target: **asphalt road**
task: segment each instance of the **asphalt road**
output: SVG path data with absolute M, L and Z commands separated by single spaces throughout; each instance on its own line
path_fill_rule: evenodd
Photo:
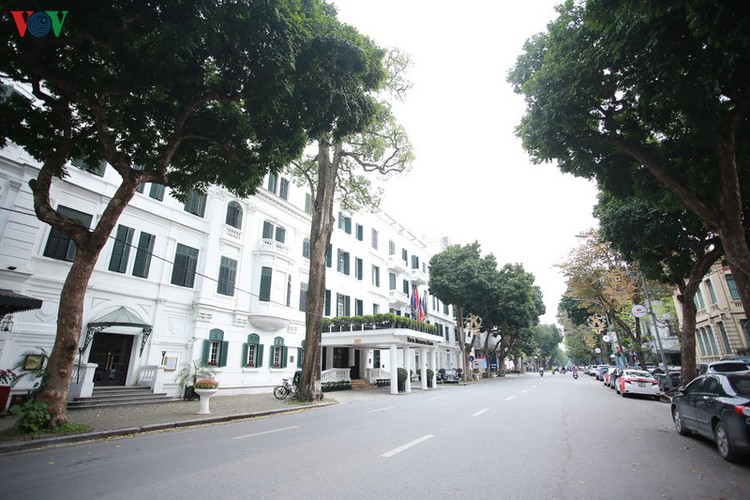
M 678 436 L 673 429 L 667 404 L 644 399 L 622 398 L 584 374 L 580 379 L 547 373 L 543 378 L 533 374 L 368 401 L 258 419 L 8 454 L 0 457 L 0 498 L 6 499 L 247 498 L 346 499 L 392 498 L 409 499 L 476 498 L 541 499 L 652 499 L 746 499 L 750 490 L 750 464 L 732 465 L 722 460 L 708 441 Z

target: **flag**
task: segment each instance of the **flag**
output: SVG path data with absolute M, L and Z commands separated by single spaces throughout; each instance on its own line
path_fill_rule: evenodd
M 413 290 L 411 303 L 411 307 L 412 313 L 415 313 L 418 308 L 419 308 L 420 304 L 420 300 L 418 290 L 416 287 Z
M 424 320 L 426 320 L 428 312 L 427 309 L 427 298 L 426 294 L 425 294 L 422 299 L 422 307 Z

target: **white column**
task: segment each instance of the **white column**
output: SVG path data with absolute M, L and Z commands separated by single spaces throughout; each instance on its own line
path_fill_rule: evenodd
M 397 369 L 398 367 L 397 346 L 395 343 L 390 345 L 390 394 L 398 394 L 398 374 Z
M 407 373 L 407 376 L 405 384 L 405 392 L 410 394 L 411 390 L 411 376 L 410 372 L 411 368 L 411 349 L 407 344 L 403 348 L 403 366 Z
M 421 377 L 421 389 L 425 390 L 428 388 L 427 373 L 426 369 L 427 367 L 427 347 L 419 347 L 420 357 L 420 368 L 419 366 Z
M 436 380 L 437 368 L 437 348 L 434 347 L 429 350 L 430 354 L 429 357 L 430 367 L 433 371 L 432 381 L 431 384 L 432 388 L 437 388 Z

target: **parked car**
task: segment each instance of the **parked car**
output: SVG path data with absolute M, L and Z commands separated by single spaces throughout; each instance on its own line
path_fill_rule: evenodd
M 617 380 L 620 378 L 624 371 L 623 367 L 617 367 L 615 370 L 609 373 L 609 378 L 607 384 L 611 389 L 616 389 Z
M 608 371 L 610 367 L 609 365 L 598 365 L 598 370 L 596 374 L 596 378 L 599 382 L 604 380 L 604 376 Z
M 603 374 L 603 379 L 602 379 L 605 386 L 609 386 L 611 377 L 619 368 L 618 366 L 609 366 L 607 372 Z
M 742 361 L 736 360 L 728 360 L 726 361 L 721 361 L 699 365 L 698 375 L 702 375 L 706 373 L 715 373 L 750 372 L 750 365 Z
M 734 461 L 743 455 L 750 454 L 750 374 L 730 373 L 707 373 L 697 377 L 672 398 L 671 405 L 672 418 L 677 432 L 685 436 L 695 433 L 713 440 L 720 455 L 727 461 Z
M 598 365 L 589 365 L 587 369 L 587 374 L 591 376 L 595 376 L 598 370 Z
M 442 381 L 445 383 L 455 383 L 459 382 L 459 378 L 458 371 L 455 369 L 446 369 L 444 374 L 442 377 Z
M 681 373 L 680 371 L 669 371 L 669 378 L 671 383 L 671 387 L 673 390 L 678 388 L 682 384 Z M 658 381 L 661 391 L 666 391 L 670 388 L 667 385 L 667 378 L 662 369 L 661 373 L 654 373 L 652 376 Z
M 640 394 L 650 396 L 657 400 L 660 400 L 661 390 L 657 382 L 650 373 L 644 370 L 631 370 L 625 369 L 617 380 L 616 390 L 624 397 L 630 394 Z

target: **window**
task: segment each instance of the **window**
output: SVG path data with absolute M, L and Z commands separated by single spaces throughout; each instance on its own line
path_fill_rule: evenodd
M 225 223 L 228 225 L 237 229 L 241 229 L 243 213 L 241 206 L 235 201 L 230 201 L 227 206 L 227 209 Z
M 443 312 L 445 315 L 449 315 L 450 311 L 449 309 L 449 305 L 447 304 L 443 304 Z
M 378 232 L 377 230 L 373 228 L 371 232 L 371 238 L 372 242 L 371 243 L 372 248 L 377 250 L 378 248 Z
M 338 252 L 338 258 L 337 271 L 342 273 L 346 275 L 350 275 L 350 254 L 339 249 Z
M 705 327 L 705 330 L 707 338 L 707 345 L 709 341 L 714 355 L 719 355 L 719 351 L 716 342 L 712 327 L 709 325 Z
M 291 302 L 292 280 L 290 274 L 287 274 L 287 278 L 286 299 L 286 306 L 290 308 Z
M 740 322 L 743 333 L 744 332 L 747 344 L 750 345 L 750 321 L 749 323 L 747 319 L 741 319 Z
M 171 283 L 177 285 L 192 288 L 194 284 L 199 250 L 182 244 L 177 244 L 177 248 L 175 254 Z
M 332 268 L 332 244 L 329 244 L 327 249 L 326 256 L 326 267 Z
M 272 276 L 273 272 L 272 268 L 268 267 L 262 267 L 261 272 L 260 284 L 259 301 L 270 302 L 271 298 L 271 292 Z
M 75 244 L 69 236 L 53 228 L 50 232 L 43 254 L 44 256 L 72 262 L 74 260 L 76 249 Z M 61 214 L 76 220 L 81 223 L 84 227 L 89 228 L 92 219 L 91 215 L 60 205 L 56 210 Z
M 207 197 L 205 193 L 202 193 L 192 188 L 187 194 L 184 209 L 187 212 L 198 216 L 203 217 L 205 212 L 206 202 Z
M 303 241 L 302 248 L 302 256 L 305 258 L 309 259 L 310 257 L 310 242 L 309 238 L 305 238 Z
M 273 349 L 272 347 L 270 359 L 272 368 L 285 368 L 287 365 L 287 349 L 284 345 L 284 339 L 281 337 L 276 337 L 274 340 Z
M 350 316 L 350 296 L 346 296 L 341 294 L 337 294 L 337 311 L 336 316 Z
M 395 242 L 391 240 L 389 240 L 389 251 L 388 255 L 395 255 Z
M 352 223 L 351 217 L 346 216 L 339 212 L 338 217 L 338 228 L 342 230 L 348 234 L 351 234 L 351 221 Z
M 364 241 L 363 240 L 364 227 L 362 225 L 358 224 L 356 224 L 356 239 L 360 241 Z
M 414 269 L 419 269 L 419 257 L 415 255 L 412 255 L 411 258 L 411 268 Z
M 718 326 L 722 341 L 725 354 L 726 353 L 732 353 L 731 347 L 725 327 L 723 322 L 718 322 L 717 325 Z
M 695 298 L 694 298 L 697 309 L 704 309 L 705 307 L 705 303 L 701 292 L 699 288 L 696 291 Z
M 261 367 L 263 358 L 263 346 L 260 342 L 259 335 L 255 334 L 250 334 L 248 337 L 247 342 L 244 346 L 243 366 L 248 367 Z
M 357 258 L 355 258 L 355 278 L 358 280 L 362 281 L 363 279 L 363 259 Z
M 218 281 L 217 293 L 229 296 L 234 296 L 236 274 L 237 272 L 237 261 L 227 257 L 221 257 Z
M 209 333 L 209 338 L 203 342 L 202 365 L 222 367 L 226 366 L 228 350 L 228 341 L 223 340 L 224 331 L 217 329 L 212 329 Z
M 697 330 L 696 331 L 696 336 L 701 353 L 702 356 L 706 356 L 706 351 L 705 347 L 703 343 L 702 333 L 700 329 L 699 329 Z
M 390 274 L 389 272 L 389 290 L 395 290 L 396 288 L 397 277 L 396 274 L 391 272 Z
M 149 193 L 149 197 L 150 197 L 159 201 L 163 201 L 164 196 L 165 192 L 165 186 L 161 184 L 152 183 L 150 189 Z
M 273 239 L 280 243 L 285 243 L 285 237 L 286 231 L 282 226 L 276 225 L 270 221 L 264 221 L 263 228 L 262 239 Z
M 331 314 L 331 291 L 327 289 L 325 290 L 325 294 L 324 315 L 326 316 L 330 316 Z
M 402 260 L 407 263 L 408 263 L 408 253 L 406 249 L 404 249 L 406 248 L 402 249 Z
M 405 279 L 403 280 L 402 281 L 402 292 L 408 296 L 409 294 L 409 281 Z
M 372 265 L 372 285 L 376 287 L 380 287 L 380 268 L 376 266 Z
M 280 184 L 279 195 L 282 199 L 287 200 L 288 200 L 289 188 L 289 180 L 285 178 L 281 178 L 280 180 Z
M 379 314 L 380 310 L 380 308 L 379 304 L 375 304 L 374 302 L 373 307 L 373 314 Z
M 308 286 L 308 283 L 300 283 L 300 291 L 299 310 L 302 311 L 306 311 L 306 302 Z
M 312 214 L 313 210 L 313 208 L 312 195 L 309 193 L 305 193 L 305 204 L 304 209 L 305 213 L 310 214 Z
M 277 185 L 277 177 L 274 173 L 270 173 L 268 177 L 267 189 L 271 192 L 276 193 Z
M 740 300 L 740 295 L 737 288 L 734 278 L 731 274 L 726 274 L 725 277 L 726 281 L 732 300 Z
M 355 299 L 355 308 L 354 315 L 356 316 L 360 316 L 364 315 L 364 309 L 363 300 L 357 299 Z
M 152 253 L 155 240 L 155 236 L 145 232 L 141 232 L 134 262 L 132 274 L 137 277 L 148 278 Z
M 124 273 L 126 272 L 130 249 L 131 244 L 134 232 L 134 229 L 119 224 L 118 226 L 109 266 L 109 270 L 115 272 Z
M 95 165 L 86 162 L 82 159 L 73 159 L 70 164 L 75 167 L 101 177 L 103 177 L 106 167 L 106 162 L 102 160 Z
M 297 360 L 297 368 L 301 368 L 303 363 L 303 359 L 305 346 L 305 342 L 303 339 L 301 342 L 301 347 L 297 349 L 297 355 L 298 353 Z
M 711 300 L 711 304 L 716 304 L 717 300 L 714 289 L 713 287 L 710 279 L 706 279 L 705 282 L 704 282 L 708 291 L 710 300 Z

